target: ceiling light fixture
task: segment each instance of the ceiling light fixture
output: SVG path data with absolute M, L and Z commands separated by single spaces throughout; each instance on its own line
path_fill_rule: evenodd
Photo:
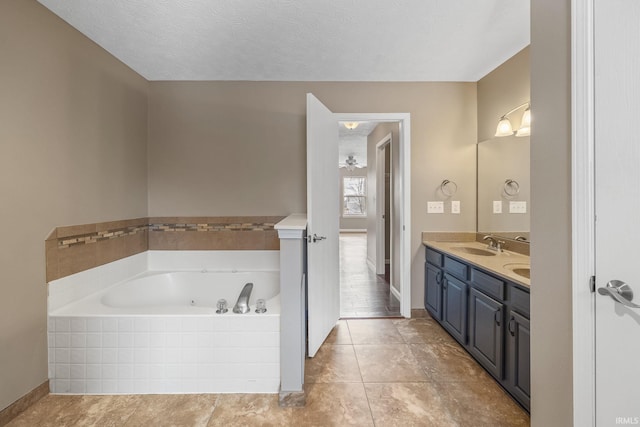
M 527 102 L 511 110 L 501 117 L 497 126 L 495 136 L 498 137 L 512 136 L 514 133 L 511 122 L 507 116 L 524 107 L 526 107 L 521 119 L 520 126 L 515 133 L 516 138 L 517 137 L 529 136 L 531 132 L 531 118 L 530 103 Z
M 358 165 L 357 161 L 354 157 L 353 155 L 348 155 L 348 157 L 345 161 L 345 166 L 348 171 L 354 171 L 355 169 Z
M 344 125 L 348 130 L 353 130 L 357 128 L 359 124 L 358 122 L 345 122 Z

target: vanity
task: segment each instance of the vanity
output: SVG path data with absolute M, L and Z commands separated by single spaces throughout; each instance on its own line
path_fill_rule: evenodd
M 530 355 L 529 256 L 508 250 L 500 251 L 489 249 L 487 244 L 474 241 L 461 241 L 451 242 L 424 240 L 425 252 L 425 308 L 437 322 L 441 324 L 524 408 L 530 410 Z

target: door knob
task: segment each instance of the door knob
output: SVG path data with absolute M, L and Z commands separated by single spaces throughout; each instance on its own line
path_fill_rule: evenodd
M 636 304 L 632 302 L 633 298 L 633 292 L 629 285 L 624 282 L 617 280 L 612 280 L 607 283 L 605 287 L 598 288 L 598 293 L 602 295 L 608 295 L 618 302 L 628 307 L 635 308 L 640 308 L 640 305 Z
M 324 240 L 327 238 L 324 236 L 316 236 L 318 235 L 314 233 L 312 236 L 307 236 L 308 242 L 311 243 L 313 242 L 314 243 L 318 241 Z

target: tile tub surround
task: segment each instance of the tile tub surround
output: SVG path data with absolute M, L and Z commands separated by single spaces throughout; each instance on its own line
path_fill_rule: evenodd
M 45 242 L 46 266 L 46 281 L 49 282 L 149 250 L 279 250 L 279 239 L 273 225 L 281 220 L 284 216 L 237 216 L 233 217 L 156 217 L 57 227 L 50 233 Z
M 127 220 L 58 227 L 52 231 L 45 241 L 46 269 L 46 281 L 48 282 L 143 252 L 148 250 L 148 217 Z
M 154 250 L 278 250 L 280 243 L 274 225 L 282 220 L 284 216 L 254 216 L 250 217 L 149 217 L 149 249 Z
M 260 315 L 123 315 L 101 316 L 69 315 L 68 305 L 84 298 L 89 290 L 97 292 L 130 277 L 142 274 L 146 271 L 191 270 L 258 270 L 277 271 L 279 267 L 279 251 L 149 251 L 52 282 L 49 289 L 48 339 L 49 351 L 49 372 L 51 391 L 55 393 L 107 394 L 130 393 L 227 393 L 231 392 L 254 393 L 277 393 L 280 383 L 280 315 L 275 313 Z

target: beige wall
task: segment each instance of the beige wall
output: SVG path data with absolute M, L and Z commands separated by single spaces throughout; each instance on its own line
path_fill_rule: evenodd
M 281 215 L 306 211 L 305 93 L 312 92 L 334 112 L 411 113 L 411 168 L 412 230 L 411 243 L 413 307 L 423 307 L 423 267 L 424 255 L 421 245 L 421 231 L 475 231 L 475 152 L 476 130 L 476 83 L 248 82 L 150 82 L 149 147 L 149 212 L 153 216 L 190 215 Z M 437 188 L 444 178 L 455 180 L 460 188 L 457 195 L 462 204 L 462 214 L 426 215 L 426 202 L 438 197 Z
M 525 235 L 529 233 L 531 208 L 530 197 L 530 137 L 494 137 L 496 126 L 501 116 L 517 106 L 530 101 L 530 48 L 526 47 L 480 80 L 477 87 L 478 109 L 478 232 L 514 232 Z M 510 178 L 518 182 L 520 189 L 518 194 L 512 197 L 506 197 L 503 193 L 504 181 Z M 510 201 L 525 201 L 527 205 L 527 214 L 509 214 L 508 205 Z M 508 116 L 515 130 L 519 127 L 524 107 Z M 500 200 L 503 205 L 503 214 L 493 214 L 493 202 Z
M 572 362 L 571 221 L 571 112 L 570 104 L 571 84 L 571 0 L 540 0 L 531 2 L 532 26 L 531 51 L 531 88 L 534 125 L 531 141 L 531 171 L 532 185 L 531 244 L 532 284 L 531 293 L 532 423 L 534 427 L 572 425 Z
M 47 380 L 46 300 L 44 240 L 54 227 L 67 224 L 76 224 L 146 216 L 146 194 L 147 82 L 33 0 L 2 0 L 0 6 L 0 144 L 2 151 L 0 157 L 0 218 L 4 226 L 3 243 L 0 247 L 0 404 L 0 410 Z
M 381 123 L 374 129 L 368 137 L 368 160 L 371 171 L 369 176 L 371 192 L 375 192 L 377 181 L 376 145 L 391 133 L 390 169 L 392 174 L 390 193 L 391 199 L 389 207 L 390 215 L 386 238 L 387 245 L 390 249 L 391 276 L 391 285 L 399 290 L 400 277 L 399 264 L 399 256 L 401 225 L 401 199 L 396 196 L 400 194 L 400 183 L 401 179 L 400 168 L 399 123 Z M 376 231 L 377 219 L 380 214 L 377 210 L 375 193 L 370 207 L 367 222 L 367 257 L 375 266 L 377 262 L 377 235 Z M 393 241 L 389 242 L 390 237 Z

